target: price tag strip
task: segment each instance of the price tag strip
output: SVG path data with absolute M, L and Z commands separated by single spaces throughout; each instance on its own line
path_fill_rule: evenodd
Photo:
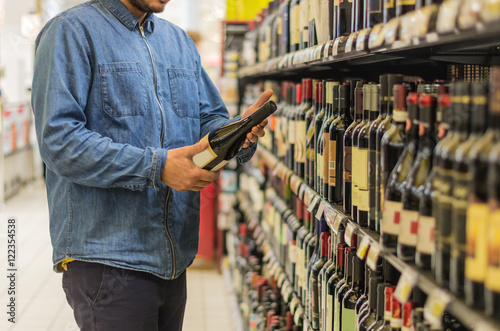
M 374 271 L 378 270 L 377 269 L 378 260 L 381 250 L 381 249 L 380 245 L 376 242 L 372 242 L 366 258 L 366 264 Z
M 355 247 L 356 245 L 356 232 L 357 228 L 356 227 L 353 223 L 349 223 L 347 226 L 344 236 L 345 241 L 347 245 L 351 247 Z
M 338 212 L 337 214 L 334 221 L 333 225 L 333 229 L 336 235 L 340 234 L 339 233 L 340 227 L 342 224 L 342 217 Z
M 360 244 L 357 250 L 357 256 L 362 260 L 364 260 L 369 249 L 371 241 L 369 236 L 365 235 L 360 243 Z
M 354 32 L 348 37 L 345 48 L 345 53 L 348 53 L 352 51 L 353 50 L 353 46 L 355 46 L 355 42 L 358 35 L 358 32 Z
M 338 214 L 337 210 L 330 205 L 331 204 L 327 204 L 325 205 L 324 214 L 325 218 L 328 225 L 333 231 L 334 227 L 335 220 Z
M 316 217 L 319 221 L 322 218 L 324 211 L 326 203 L 325 201 L 320 199 L 321 200 L 316 215 Z
M 356 50 L 359 51 L 365 51 L 366 39 L 370 32 L 370 29 L 364 29 L 360 31 L 356 41 Z
M 318 202 L 319 202 L 320 198 L 318 195 L 314 195 L 312 200 L 308 207 L 308 212 L 311 213 L 312 213 Z
M 434 288 L 429 295 L 425 303 L 424 310 L 424 318 L 434 327 L 440 329 L 442 328 L 442 318 L 446 308 L 451 301 L 452 296 L 442 290 L 438 288 Z
M 418 273 L 410 267 L 406 267 L 403 271 L 399 280 L 396 288 L 394 294 L 398 300 L 402 303 L 404 303 L 408 301 L 410 297 L 412 290 L 417 283 L 418 279 Z

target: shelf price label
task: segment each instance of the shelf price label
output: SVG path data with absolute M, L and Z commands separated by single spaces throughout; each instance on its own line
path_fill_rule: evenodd
M 399 280 L 396 288 L 394 294 L 401 303 L 405 303 L 410 298 L 411 292 L 414 287 L 417 283 L 418 279 L 418 273 L 411 268 L 407 266 L 403 271 Z
M 298 297 L 293 297 L 290 303 L 290 310 L 295 316 L 296 309 L 299 307 L 300 303 L 300 299 L 299 301 Z
M 442 327 L 442 318 L 446 308 L 450 302 L 452 297 L 447 293 L 437 287 L 432 290 L 427 299 L 425 303 L 424 310 L 424 317 L 433 327 L 441 329 Z
M 329 227 L 333 230 L 336 217 L 338 214 L 337 212 L 331 205 L 327 204 L 325 206 L 324 215 L 327 223 Z
M 325 201 L 320 199 L 321 200 L 316 215 L 316 217 L 319 221 L 322 218 L 324 211 L 326 203 Z
M 353 49 L 354 44 L 358 35 L 358 32 L 354 32 L 348 37 L 345 48 L 345 53 L 348 53 L 352 51 Z
M 345 241 L 348 246 L 352 247 L 356 246 L 356 227 L 353 223 L 349 223 L 347 226 L 344 236 Z
M 296 325 L 300 325 L 301 323 L 300 319 L 302 318 L 304 313 L 304 310 L 300 305 L 295 312 L 294 315 L 294 321 Z
M 366 264 L 374 271 L 378 270 L 377 269 L 377 264 L 381 249 L 380 245 L 376 242 L 372 242 L 366 258 Z
M 293 192 L 297 195 L 299 191 L 299 188 L 301 188 L 302 182 L 301 178 L 296 175 L 292 175 L 290 179 L 290 186 Z
M 301 185 L 299 191 L 298 197 L 303 201 L 305 201 L 304 192 L 305 194 L 306 189 L 306 185 Z
M 370 31 L 369 27 L 368 29 L 364 29 L 360 31 L 358 36 L 356 40 L 356 49 L 357 51 L 361 51 L 365 50 L 366 41 L 366 37 L 369 35 Z
M 344 37 L 339 37 L 335 39 L 332 49 L 332 56 L 334 56 L 334 57 L 338 55 L 339 46 L 340 46 L 342 39 L 342 38 L 346 38 Z
M 308 208 L 309 213 L 312 213 L 314 209 L 318 203 L 320 199 L 321 198 L 317 195 L 313 195 L 315 196 L 313 197 L 311 202 Z
M 360 243 L 360 244 L 357 251 L 357 256 L 362 260 L 364 260 L 368 251 L 369 251 L 370 243 L 371 241 L 369 236 L 365 235 Z
M 342 216 L 338 213 L 337 212 L 333 225 L 333 229 L 336 235 L 340 234 L 339 233 L 340 227 L 342 223 Z

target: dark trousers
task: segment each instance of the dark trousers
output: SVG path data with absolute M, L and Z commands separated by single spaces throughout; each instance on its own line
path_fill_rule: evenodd
M 152 331 L 181 331 L 182 327 L 186 301 L 186 272 L 174 280 L 164 280 L 148 273 L 128 270 L 104 265 L 103 264 L 74 261 L 68 264 L 68 270 L 64 272 L 62 282 L 67 300 L 73 310 L 76 321 L 80 329 L 84 331 L 137 331 L 141 330 Z

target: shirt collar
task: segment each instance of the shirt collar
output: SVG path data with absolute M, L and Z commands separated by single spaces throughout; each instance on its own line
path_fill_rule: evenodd
M 130 30 L 134 30 L 139 23 L 139 19 L 127 9 L 127 7 L 119 0 L 97 0 L 100 2 L 126 27 Z M 154 25 L 156 18 L 154 14 L 148 13 L 146 16 L 143 26 L 146 31 L 152 33 L 154 29 Z

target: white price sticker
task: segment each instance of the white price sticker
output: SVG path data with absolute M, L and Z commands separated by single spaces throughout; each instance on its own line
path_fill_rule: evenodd
M 306 185 L 301 185 L 299 191 L 298 197 L 303 201 L 304 201 L 304 194 L 306 189 Z
M 400 277 L 396 288 L 394 294 L 401 303 L 405 303 L 410 297 L 412 290 L 417 283 L 418 279 L 418 273 L 411 268 L 407 266 L 403 271 Z
M 442 318 L 444 313 L 447 306 L 450 302 L 452 297 L 449 294 L 438 288 L 436 288 L 431 291 L 425 303 L 424 310 L 424 317 L 433 327 L 438 328 L 442 328 Z
M 378 260 L 381 250 L 381 248 L 379 244 L 375 242 L 372 242 L 366 258 L 366 264 L 374 271 L 378 270 L 377 269 L 377 264 Z
M 298 307 L 300 303 L 300 300 L 296 297 L 295 297 L 291 300 L 290 305 L 290 311 L 295 315 L 296 310 Z
M 344 38 L 345 37 L 340 37 L 336 39 L 335 39 L 332 49 L 332 56 L 334 56 L 334 57 L 338 55 L 338 51 L 342 38 Z
M 303 308 L 300 305 L 295 312 L 294 315 L 294 321 L 296 325 L 298 325 L 300 324 L 300 320 L 303 316 L 304 312 Z
M 324 211 L 324 215 L 327 223 L 330 228 L 333 229 L 334 229 L 334 225 L 336 217 L 337 217 L 338 213 L 331 205 L 327 204 L 326 205 Z
M 356 31 L 355 33 L 351 34 L 348 38 L 348 39 L 346 43 L 345 49 L 345 53 L 348 53 L 352 51 L 354 43 L 358 34 Z
M 324 200 L 321 200 L 321 201 L 316 214 L 316 217 L 319 221 L 322 218 L 326 203 Z
M 347 226 L 344 236 L 345 241 L 348 246 L 351 247 L 355 247 L 356 245 L 356 227 L 353 223 L 349 223 Z
M 315 195 L 312 200 L 308 208 L 308 212 L 311 213 L 312 213 L 318 202 L 319 202 L 320 198 L 318 195 Z
M 363 261 L 366 255 L 369 250 L 370 244 L 371 241 L 369 236 L 365 235 L 360 243 L 359 247 L 357 251 L 357 256 Z
M 342 223 L 342 217 L 338 212 L 337 214 L 333 224 L 333 229 L 336 235 L 337 234 L 338 236 L 340 228 L 340 227 Z
M 358 51 L 362 51 L 366 48 L 365 47 L 366 38 L 371 29 L 364 29 L 360 31 L 356 41 L 356 50 Z

